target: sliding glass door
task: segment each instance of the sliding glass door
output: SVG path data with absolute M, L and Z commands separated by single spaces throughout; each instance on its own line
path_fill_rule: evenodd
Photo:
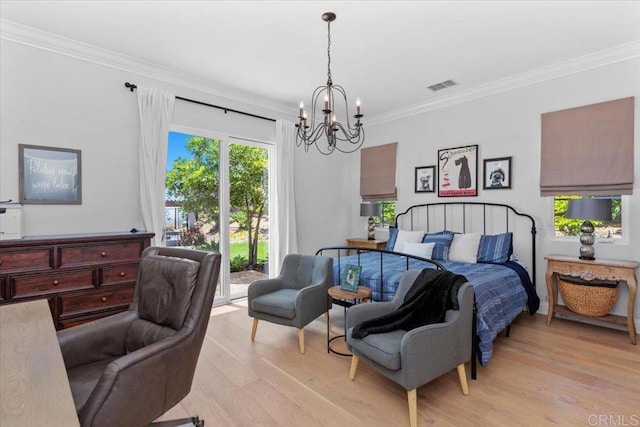
M 269 242 L 269 191 L 271 146 L 260 142 L 240 140 L 213 134 L 180 129 L 169 133 L 166 190 L 166 222 L 167 246 L 187 246 L 221 253 L 223 262 L 215 303 L 223 303 L 233 298 L 244 297 L 249 283 L 268 276 Z

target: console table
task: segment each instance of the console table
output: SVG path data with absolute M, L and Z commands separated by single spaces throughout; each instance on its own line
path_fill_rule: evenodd
M 626 323 L 631 344 L 636 344 L 636 333 L 634 319 L 634 307 L 637 290 L 637 282 L 635 274 L 635 270 L 640 266 L 640 262 L 605 259 L 585 260 L 574 257 L 558 255 L 549 255 L 544 258 L 549 262 L 546 274 L 546 281 L 549 299 L 549 309 L 546 323 L 549 325 L 555 313 L 567 314 L 584 318 L 590 318 L 605 322 L 624 325 Z M 608 314 L 604 316 L 593 317 L 578 314 L 563 306 L 557 304 L 558 298 L 558 274 L 576 277 L 586 280 L 603 280 L 624 281 L 628 288 L 627 316 L 622 316 Z

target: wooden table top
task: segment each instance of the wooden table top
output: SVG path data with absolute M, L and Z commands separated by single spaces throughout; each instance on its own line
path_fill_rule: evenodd
M 363 286 L 358 286 L 357 292 L 351 292 L 343 290 L 338 286 L 334 286 L 328 289 L 328 293 L 332 298 L 346 300 L 360 300 L 369 299 L 371 296 L 371 289 Z
M 77 415 L 65 367 L 47 300 L 39 300 L 0 306 L 0 426 L 79 426 Z

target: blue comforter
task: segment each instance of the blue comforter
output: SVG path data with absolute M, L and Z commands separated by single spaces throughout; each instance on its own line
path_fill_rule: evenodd
M 480 362 L 483 366 L 490 360 L 493 349 L 493 341 L 497 335 L 509 325 L 517 315 L 521 313 L 527 304 L 531 313 L 537 311 L 539 300 L 526 272 L 517 272 L 519 265 L 512 262 L 501 264 L 480 263 L 476 264 L 442 261 L 440 263 L 449 271 L 465 276 L 474 287 L 477 309 L 476 329 L 479 340 L 479 354 Z M 367 252 L 359 255 L 342 256 L 334 261 L 334 283 L 339 283 L 339 272 L 347 264 L 362 265 L 360 285 L 369 287 L 372 291 L 372 300 L 377 301 L 387 301 L 392 299 L 395 294 L 402 274 L 408 269 L 434 268 L 434 264 L 410 259 L 407 269 L 407 258 L 391 254 L 375 252 Z M 383 279 L 381 284 L 380 263 L 382 257 L 383 263 Z

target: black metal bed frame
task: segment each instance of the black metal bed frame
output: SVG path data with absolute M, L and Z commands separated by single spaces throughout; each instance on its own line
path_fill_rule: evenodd
M 487 202 L 438 202 L 413 205 L 395 217 L 395 227 L 399 230 L 399 221 L 408 215 L 411 230 L 414 230 L 414 211 L 424 207 L 426 211 L 426 232 L 430 232 L 431 214 L 436 212 L 430 212 L 430 208 L 441 207 L 442 211 L 441 216 L 437 217 L 443 219 L 443 229 L 447 229 L 447 207 L 459 206 L 462 210 L 462 230 L 450 230 L 465 233 L 467 229 L 467 206 L 482 206 L 482 234 L 486 234 L 487 226 L 487 208 L 504 208 L 505 216 L 505 228 L 503 232 L 511 231 L 509 224 L 510 213 L 518 217 L 522 217 L 529 220 L 531 225 L 530 231 L 531 237 L 531 280 L 535 287 L 536 281 L 536 237 L 537 231 L 534 218 L 527 214 L 518 211 L 510 205 Z M 409 259 L 413 259 L 434 264 L 437 269 L 446 270 L 444 266 L 437 261 L 416 256 L 381 249 L 347 246 L 334 246 L 321 248 L 315 254 L 322 255 L 325 251 L 338 250 L 338 277 L 340 277 L 340 259 L 342 249 L 347 251 L 354 250 L 358 253 L 358 265 L 360 265 L 360 252 L 380 252 L 380 295 L 382 295 L 383 287 L 383 253 L 406 257 L 406 268 L 409 269 Z M 477 308 L 474 295 L 474 308 L 472 330 L 471 376 L 474 381 L 477 377 L 477 354 L 478 340 L 476 332 L 476 324 Z M 508 325 L 504 333 L 508 337 L 510 333 L 510 325 Z

